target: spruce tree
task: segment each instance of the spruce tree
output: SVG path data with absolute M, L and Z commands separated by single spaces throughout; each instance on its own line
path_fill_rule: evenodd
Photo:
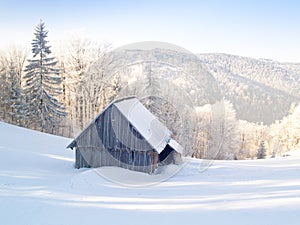
M 0 69 L 0 91 L 1 89 L 0 96 L 0 120 L 2 120 L 8 122 L 7 113 L 8 110 L 7 109 L 8 107 L 7 100 L 9 97 L 9 85 L 7 81 L 7 72 L 4 66 L 1 66 Z
M 266 150 L 264 141 L 261 141 L 260 144 L 259 148 L 257 152 L 257 159 L 264 159 L 266 156 Z
M 11 123 L 21 126 L 24 126 L 25 121 L 26 117 L 25 111 L 27 107 L 26 108 L 26 104 L 24 100 L 23 90 L 22 90 L 19 77 L 16 71 L 16 67 L 12 61 L 10 61 L 9 70 L 9 78 L 11 87 L 10 90 L 10 97 L 8 101 L 10 107 Z
M 32 47 L 33 59 L 27 61 L 30 63 L 26 66 L 24 79 L 25 79 L 25 92 L 28 105 L 27 113 L 30 117 L 30 122 L 32 126 L 44 132 L 51 132 L 56 125 L 60 122 L 61 118 L 66 116 L 65 110 L 62 104 L 58 101 L 57 97 L 61 94 L 62 90 L 61 83 L 60 70 L 56 68 L 57 61 L 55 57 L 51 57 L 51 51 L 47 41 L 46 40 L 48 32 L 45 28 L 45 24 L 40 20 L 39 24 L 37 25 L 34 33 L 35 37 L 32 42 Z
M 147 95 L 147 97 L 143 103 L 146 107 L 149 110 L 153 113 L 155 114 L 155 111 L 159 110 L 155 108 L 155 106 L 157 102 L 157 96 L 159 96 L 160 90 L 160 85 L 159 81 L 154 75 L 152 68 L 151 62 L 150 62 L 145 65 L 144 71 L 146 78 L 146 80 L 144 84 L 145 87 L 143 92 Z

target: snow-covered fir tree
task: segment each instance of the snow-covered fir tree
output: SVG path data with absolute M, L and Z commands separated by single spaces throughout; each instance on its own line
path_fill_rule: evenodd
M 155 114 L 158 109 L 156 107 L 158 106 L 155 106 L 156 100 L 157 99 L 156 96 L 159 96 L 160 90 L 160 84 L 158 79 L 154 76 L 154 72 L 151 66 L 152 66 L 150 61 L 149 63 L 146 63 L 144 67 L 145 79 L 146 77 L 144 84 L 145 87 L 143 91 L 147 96 L 143 103 L 144 103 L 147 108 L 153 113 Z
M 25 126 L 24 125 L 26 118 L 25 109 L 26 111 L 27 106 L 24 100 L 23 90 L 22 90 L 18 73 L 17 74 L 17 69 L 13 61 L 10 61 L 9 69 L 10 93 L 9 99 L 7 99 L 7 101 L 10 107 L 10 111 L 9 113 L 11 117 L 11 123 L 21 126 Z
M 258 151 L 257 152 L 257 158 L 260 159 L 264 159 L 266 156 L 266 150 L 264 141 L 261 141 L 259 147 Z
M 7 117 L 7 109 L 8 109 L 7 105 L 7 101 L 9 93 L 9 85 L 7 81 L 7 76 L 5 67 L 2 65 L 0 65 L 0 88 L 1 92 L 0 97 L 0 120 L 6 121 L 9 118 L 5 118 Z
M 34 32 L 35 37 L 32 42 L 32 47 L 33 59 L 27 61 L 30 63 L 26 66 L 24 80 L 25 78 L 25 89 L 26 99 L 29 106 L 27 110 L 30 115 L 30 122 L 33 127 L 42 131 L 49 132 L 53 132 L 53 130 L 59 123 L 62 117 L 66 116 L 65 110 L 62 104 L 56 98 L 62 93 L 60 70 L 56 68 L 57 60 L 53 57 L 51 57 L 51 51 L 47 41 L 46 40 L 48 32 L 45 28 L 45 23 L 41 19 Z

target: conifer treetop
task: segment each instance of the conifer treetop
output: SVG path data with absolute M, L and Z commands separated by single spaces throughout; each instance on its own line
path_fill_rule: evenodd
M 34 32 L 35 37 L 32 42 L 32 49 L 33 57 L 36 57 L 37 55 L 42 53 L 51 54 L 50 46 L 47 46 L 48 41 L 46 39 L 48 36 L 48 32 L 45 28 L 45 25 L 41 18 L 38 24 L 35 29 L 35 34 Z

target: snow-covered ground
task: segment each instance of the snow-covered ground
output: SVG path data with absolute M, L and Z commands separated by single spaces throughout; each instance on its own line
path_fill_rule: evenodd
M 71 139 L 58 137 L 16 127 L 0 122 L 0 224 L 7 225 L 45 225 L 120 224 L 124 225 L 145 224 L 214 224 L 223 225 L 228 224 L 271 225 L 300 224 L 300 151 L 294 151 L 290 156 L 279 159 L 254 160 L 250 161 L 214 161 L 206 171 L 200 173 L 201 160 L 192 159 L 174 176 L 155 185 L 135 187 L 121 185 L 103 178 L 103 174 L 128 181 L 136 179 L 142 181 L 160 180 L 159 175 L 151 175 L 133 172 L 118 168 L 84 169 L 78 170 L 73 168 L 74 160 L 74 153 L 70 150 L 64 149 Z M 175 168 L 171 166 L 161 173 Z

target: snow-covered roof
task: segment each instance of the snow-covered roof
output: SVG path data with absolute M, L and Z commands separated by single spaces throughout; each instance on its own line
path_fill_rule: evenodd
M 153 114 L 144 107 L 138 99 L 134 98 L 129 98 L 116 102 L 115 104 L 120 111 L 128 120 L 143 137 L 147 140 L 150 145 L 160 153 L 164 149 L 171 137 L 171 133 Z
M 183 147 L 173 139 L 171 139 L 168 144 L 176 151 L 177 151 L 177 152 L 182 154 L 183 152 Z
M 147 109 L 143 105 L 137 98 L 133 97 L 130 98 L 122 99 L 115 102 L 114 104 L 127 119 L 135 128 L 148 142 L 158 153 L 161 153 L 167 144 L 170 144 L 170 146 L 180 153 L 182 153 L 182 148 L 175 140 L 171 139 L 171 131 L 159 121 L 157 117 L 156 117 Z

